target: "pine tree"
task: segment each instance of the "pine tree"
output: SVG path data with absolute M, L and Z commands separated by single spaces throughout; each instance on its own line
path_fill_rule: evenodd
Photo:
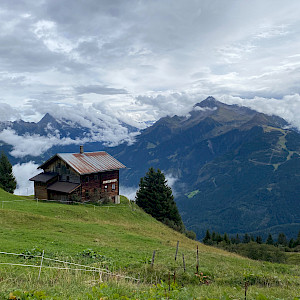
M 256 243 L 261 244 L 262 244 L 263 240 L 262 242 L 262 237 L 261 236 L 257 236 L 256 239 Z
M 266 244 L 270 245 L 274 245 L 274 242 L 271 234 L 269 234 L 267 240 L 266 239 Z
M 240 238 L 238 234 L 236 234 L 236 236 L 235 240 L 236 244 L 240 244 L 241 240 L 240 242 Z
M 215 232 L 216 231 L 213 231 L 211 237 L 211 239 L 213 243 L 216 242 L 217 242 L 217 236 Z
M 144 177 L 140 179 L 139 188 L 136 195 L 136 201 L 137 205 L 141 207 L 145 211 L 159 221 L 178 231 L 183 232 L 185 228 L 173 197 L 171 188 L 167 185 L 167 181 L 163 173 L 158 169 L 156 171 L 151 167 Z
M 243 243 L 249 243 L 250 242 L 250 238 L 248 234 L 246 233 L 243 238 Z
M 227 243 L 225 244 L 230 244 L 231 243 L 229 238 L 227 234 L 228 233 L 224 233 L 224 235 L 223 240 Z
M 12 172 L 12 166 L 9 161 L 4 152 L 1 153 L 0 162 L 0 188 L 10 193 L 13 193 L 16 188 L 16 181 L 14 176 Z
M 284 233 L 279 233 L 277 242 L 278 244 L 283 246 L 287 246 L 288 242 L 286 237 Z
M 291 238 L 288 245 L 289 248 L 294 248 L 296 243 L 293 238 Z
M 203 239 L 203 243 L 205 244 L 209 244 L 211 241 L 211 236 L 209 230 L 207 229 L 205 237 Z
M 295 242 L 295 246 L 300 245 L 300 229 L 297 236 L 297 240 Z

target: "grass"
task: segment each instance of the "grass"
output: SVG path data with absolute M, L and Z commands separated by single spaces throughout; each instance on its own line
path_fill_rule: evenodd
M 243 299 L 245 281 L 249 281 L 247 299 L 293 299 L 300 296 L 300 265 L 287 265 L 253 261 L 191 240 L 158 222 L 122 196 L 120 205 L 99 206 L 87 205 L 71 205 L 33 201 L 28 198 L 11 195 L 0 190 L 0 201 L 9 201 L 0 204 L 0 251 L 19 253 L 39 253 L 44 250 L 45 256 L 107 269 L 115 273 L 140 278 L 139 284 L 123 279 L 117 280 L 102 274 L 103 283 L 99 283 L 99 273 L 66 270 L 42 269 L 40 278 L 38 281 L 38 268 L 4 265 L 0 265 L 0 298 L 9 299 L 9 293 L 22 293 L 25 300 L 24 291 L 41 291 L 51 299 L 96 299 L 104 298 L 111 299 L 191 299 Z M 26 259 L 0 254 L 0 263 L 40 264 L 40 258 Z M 208 277 L 195 276 L 196 268 L 196 251 L 197 245 L 199 250 L 199 272 Z M 179 241 L 179 250 L 177 260 L 174 259 L 177 241 Z M 153 269 L 150 263 L 154 249 L 156 253 Z M 175 270 L 176 284 L 169 289 L 168 281 L 173 282 Z M 44 266 L 65 266 L 44 261 Z M 182 253 L 185 255 L 186 273 L 183 269 Z M 84 255 L 87 253 L 96 253 L 95 257 Z M 37 296 L 28 299 L 44 299 Z M 297 257 L 293 256 L 291 261 Z

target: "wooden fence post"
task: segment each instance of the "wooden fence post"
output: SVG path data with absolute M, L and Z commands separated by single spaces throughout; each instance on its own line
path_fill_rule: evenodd
M 40 278 L 41 272 L 43 261 L 44 255 L 44 251 L 43 249 L 42 256 L 39 270 L 38 281 Z
M 197 247 L 197 254 L 196 252 L 197 257 L 196 268 L 196 272 L 198 275 L 199 271 L 199 257 L 198 248 L 198 244 Z
M 179 245 L 179 241 L 177 241 L 177 244 L 175 256 L 175 262 L 177 258 L 178 249 Z
M 185 263 L 184 254 L 182 254 L 183 262 L 184 273 L 186 271 L 186 267 Z
M 154 249 L 152 257 L 151 266 L 153 269 L 155 256 L 156 251 Z

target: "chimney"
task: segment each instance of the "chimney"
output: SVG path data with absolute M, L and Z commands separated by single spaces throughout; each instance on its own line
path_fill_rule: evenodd
M 83 154 L 84 153 L 83 146 L 84 145 L 80 145 L 80 154 Z

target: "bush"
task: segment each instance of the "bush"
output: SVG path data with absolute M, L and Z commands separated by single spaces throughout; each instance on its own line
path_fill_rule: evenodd
M 189 239 L 196 240 L 196 233 L 194 231 L 190 230 L 188 230 L 188 232 L 187 230 L 185 234 Z

